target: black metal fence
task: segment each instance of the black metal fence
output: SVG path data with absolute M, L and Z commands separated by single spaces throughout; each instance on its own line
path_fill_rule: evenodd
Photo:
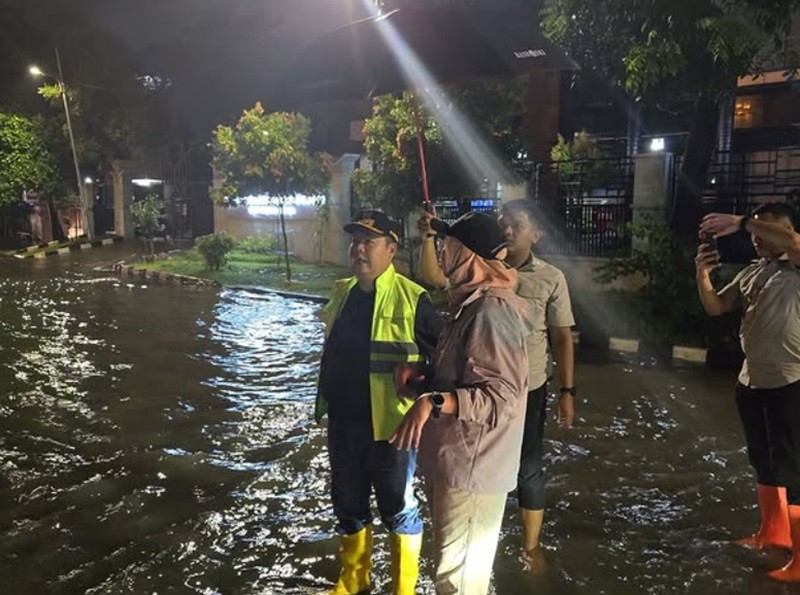
M 627 254 L 630 250 L 631 238 L 628 225 L 632 218 L 634 159 L 627 157 L 605 158 L 555 162 L 538 167 L 534 175 L 534 198 L 541 213 L 545 234 L 537 249 L 541 254 L 556 254 L 598 257 Z
M 633 159 L 622 157 L 558 162 L 536 168 L 531 179 L 531 198 L 538 213 L 537 219 L 544 233 L 536 251 L 543 254 L 574 255 L 596 257 L 626 254 L 630 251 L 631 241 L 628 225 L 632 217 L 633 189 Z M 502 200 L 491 198 L 462 198 L 458 199 L 440 199 L 435 202 L 438 217 L 451 222 L 470 210 L 487 212 L 497 217 Z
M 105 235 L 106 233 L 113 232 L 115 228 L 114 211 L 113 207 L 108 207 L 102 204 L 98 204 L 93 207 L 94 229 L 95 235 L 99 237 Z
M 743 214 L 750 211 L 754 206 L 767 202 L 784 200 L 794 194 L 800 194 L 800 146 L 774 150 L 745 153 L 721 152 L 715 155 L 710 166 L 702 198 L 704 210 L 709 211 L 715 210 Z M 677 189 L 682 160 L 680 156 L 675 159 L 673 188 Z

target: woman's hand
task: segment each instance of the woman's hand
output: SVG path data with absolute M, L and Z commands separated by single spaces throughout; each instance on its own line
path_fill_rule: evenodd
M 425 393 L 418 398 L 406 414 L 400 423 L 397 429 L 388 440 L 390 443 L 394 444 L 397 450 L 405 450 L 418 449 L 423 429 L 429 418 L 433 409 L 433 404 L 430 397 L 431 393 Z

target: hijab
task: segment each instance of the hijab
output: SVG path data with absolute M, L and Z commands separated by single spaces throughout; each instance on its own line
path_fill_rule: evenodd
M 446 237 L 442 263 L 443 271 L 448 280 L 448 289 L 451 305 L 458 306 L 476 290 L 486 288 L 514 289 L 517 282 L 517 272 L 499 260 L 490 260 L 482 258 L 453 237 Z

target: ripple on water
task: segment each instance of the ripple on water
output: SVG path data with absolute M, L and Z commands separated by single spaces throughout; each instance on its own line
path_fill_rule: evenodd
M 323 588 L 337 571 L 324 429 L 311 422 L 322 331 L 315 304 L 244 292 L 120 283 L 113 279 L 78 274 L 68 269 L 0 281 L 0 383 L 10 389 L 0 397 L 0 566 L 19 592 L 143 593 L 162 592 L 295 594 Z M 725 545 L 732 535 L 750 530 L 756 518 L 751 480 L 729 394 L 734 377 L 648 366 L 580 365 L 576 375 L 585 391 L 578 404 L 579 423 L 571 433 L 547 424 L 548 507 L 543 534 L 551 571 L 543 580 L 524 575 L 519 559 L 520 530 L 514 500 L 508 508 L 495 573 L 497 594 L 512 595 L 524 593 L 579 594 L 773 592 L 752 577 L 779 560 L 738 553 Z M 376 591 L 386 591 L 388 562 L 384 530 L 376 530 Z M 424 557 L 423 582 L 429 590 L 430 559 Z

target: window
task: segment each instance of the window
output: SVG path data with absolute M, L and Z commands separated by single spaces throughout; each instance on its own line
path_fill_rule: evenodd
M 745 95 L 737 98 L 735 103 L 734 124 L 735 129 L 751 128 L 763 125 L 763 97 L 759 95 Z

